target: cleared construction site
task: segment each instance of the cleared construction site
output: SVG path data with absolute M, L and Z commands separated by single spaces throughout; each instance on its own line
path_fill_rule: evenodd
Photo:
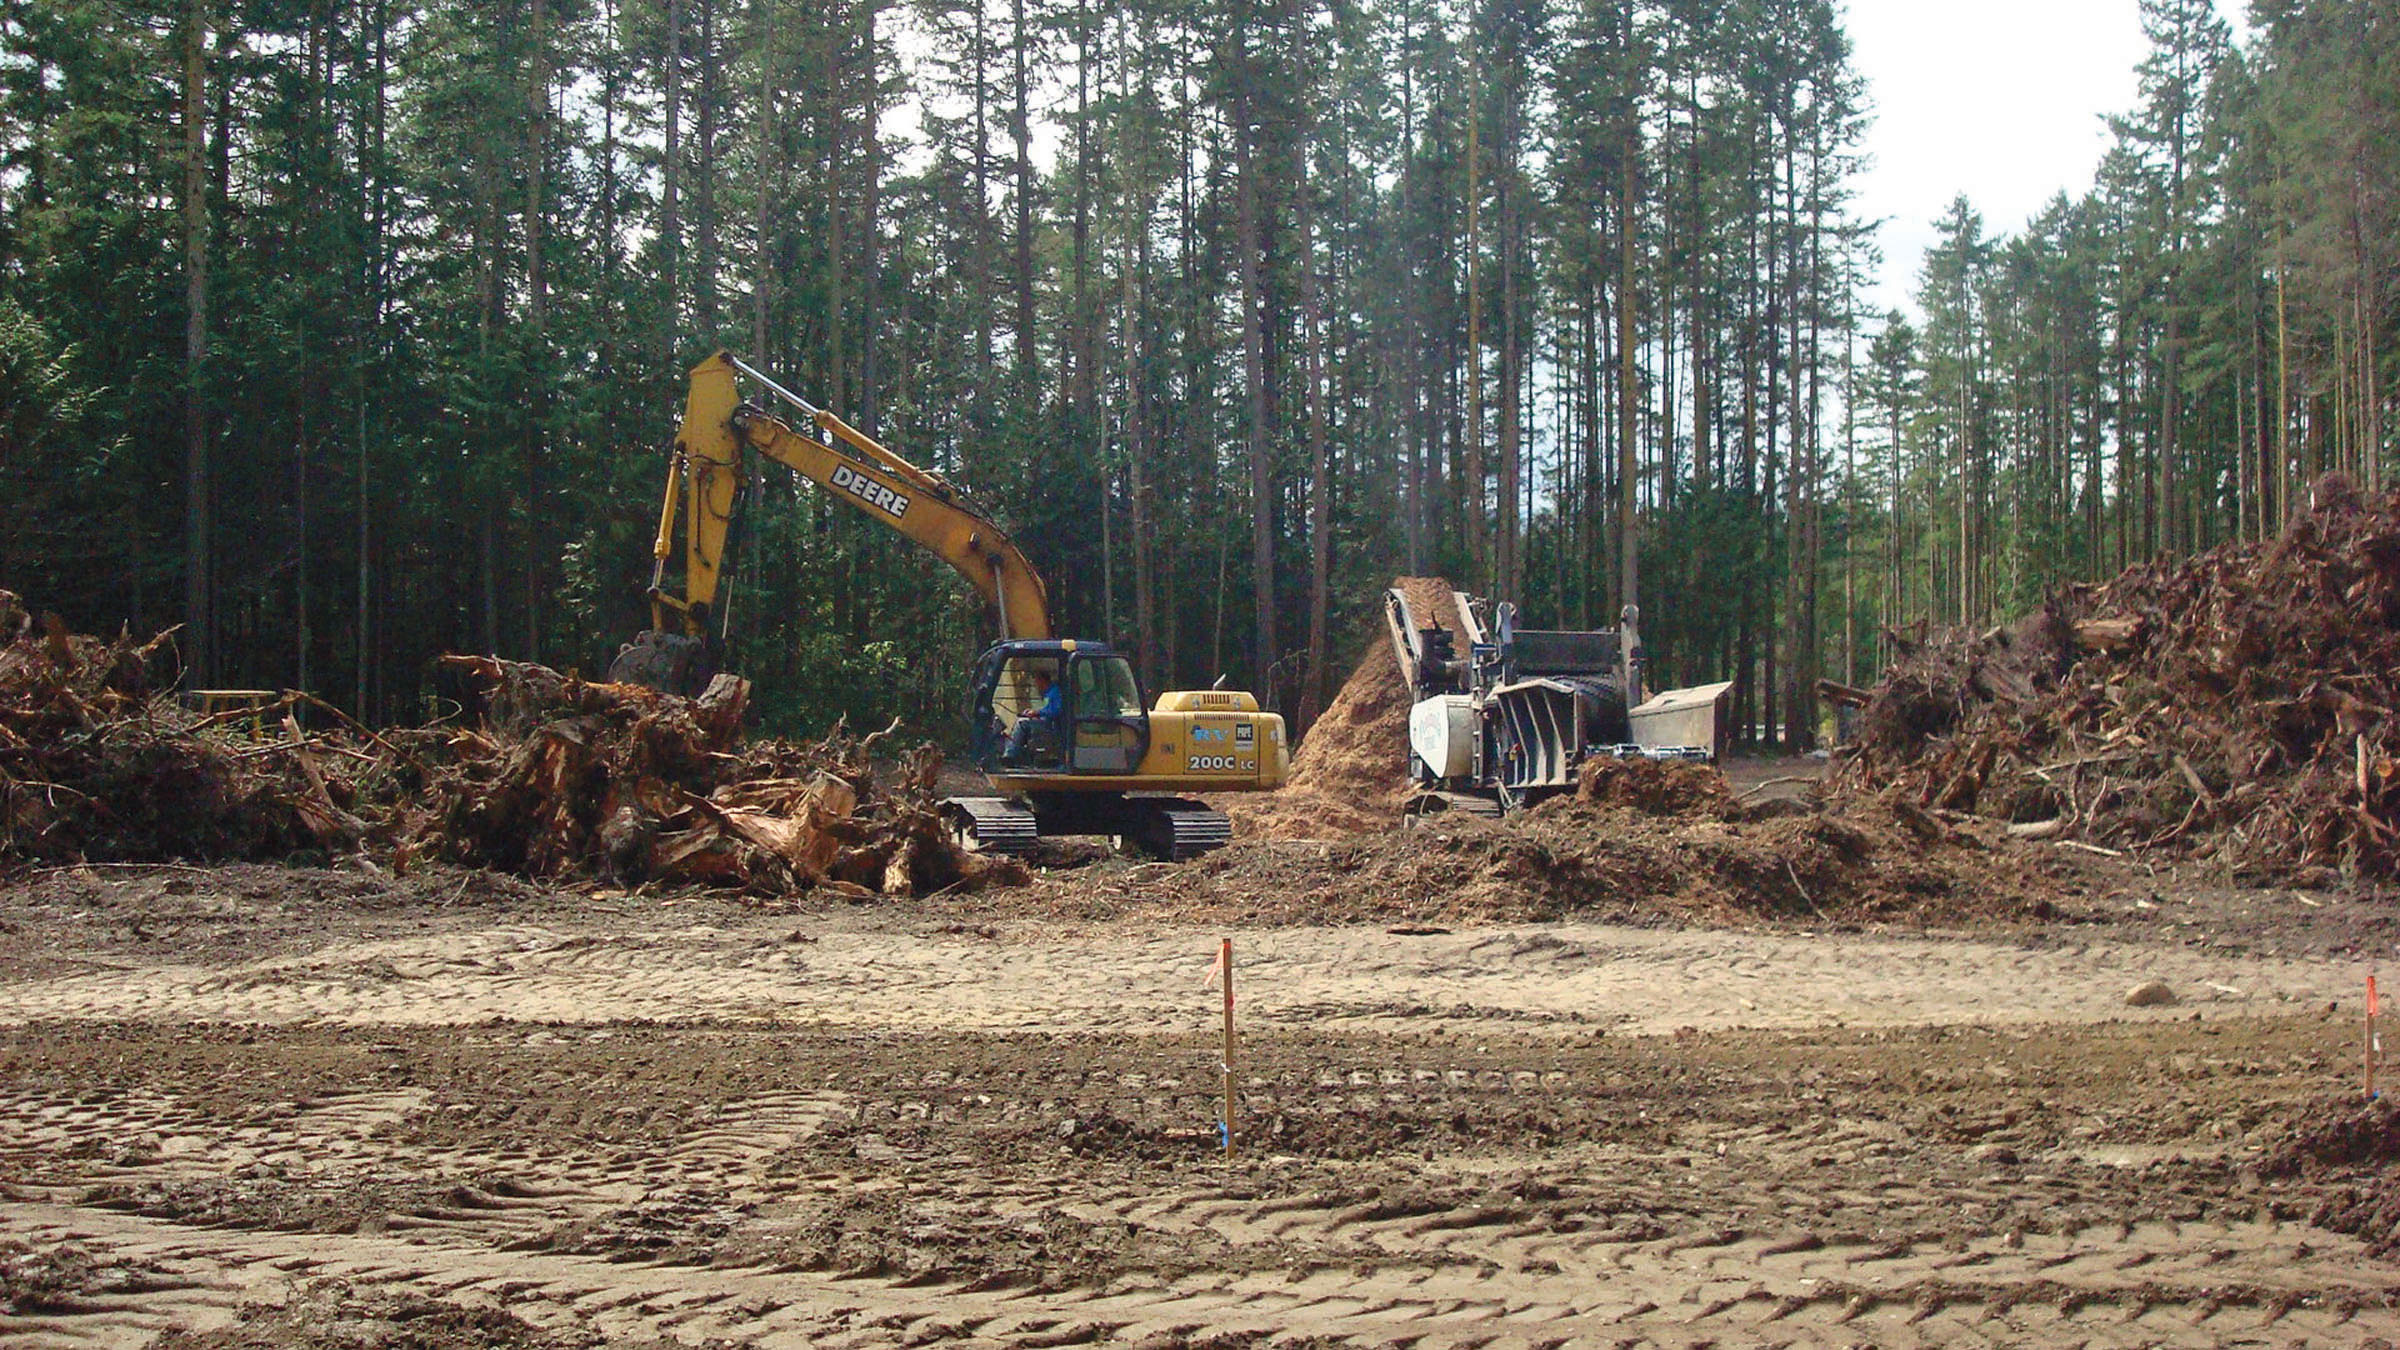
M 2400 499 L 2332 494 L 2285 536 L 2066 590 L 2017 627 L 1912 639 L 1831 760 L 1744 760 L 1642 724 L 1696 705 L 1640 686 L 1637 634 L 1533 634 L 1432 578 L 1408 578 L 1276 787 L 1204 797 L 1231 841 L 979 838 L 938 750 L 845 731 L 802 745 L 749 736 L 741 681 L 721 676 L 696 698 L 473 657 L 449 665 L 474 714 L 418 730 L 367 730 L 290 698 L 206 712 L 172 699 L 164 645 L 80 637 L 0 602 L 0 996 L 0 1337 L 21 1345 L 877 1345 L 2370 1344 L 2400 1339 L 2400 1193 L 2388 1180 L 2400 1122 L 2371 1092 L 2367 978 L 2394 946 Z

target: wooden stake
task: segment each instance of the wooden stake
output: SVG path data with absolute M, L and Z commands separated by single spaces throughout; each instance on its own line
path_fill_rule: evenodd
M 2365 1086 L 2367 1096 L 2371 1101 L 2376 1096 L 2375 1073 L 2380 1050 L 2377 1029 L 2379 999 L 2375 977 L 2371 973 L 2367 978 L 2366 1011 L 2365 1022 L 2366 1040 L 2364 1056 Z
M 1225 1159 L 1230 1163 L 1234 1144 L 1235 1112 L 1235 1036 L 1232 944 L 1230 938 L 1221 939 L 1219 965 L 1222 985 L 1223 1007 L 1223 1041 L 1222 1090 L 1223 1094 L 1222 1147 Z

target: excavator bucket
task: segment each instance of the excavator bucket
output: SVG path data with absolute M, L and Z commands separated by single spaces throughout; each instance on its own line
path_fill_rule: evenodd
M 640 632 L 620 649 L 608 668 L 606 679 L 612 683 L 629 683 L 687 697 L 697 697 L 715 672 L 705 639 L 651 628 Z

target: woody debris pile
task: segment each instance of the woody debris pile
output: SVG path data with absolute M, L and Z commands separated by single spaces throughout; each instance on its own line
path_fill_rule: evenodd
M 1876 795 L 1907 809 L 1999 819 L 2019 838 L 2058 839 L 2115 852 L 2152 852 L 2216 861 L 2244 881 L 2328 879 L 2333 872 L 2382 880 L 2400 870 L 2400 492 L 2369 498 L 2337 476 L 2319 483 L 2313 506 L 2275 542 L 2227 545 L 2187 560 L 2139 565 L 2104 583 L 2068 588 L 2023 622 L 1976 636 L 1940 635 L 1908 646 L 1861 711 L 1859 750 L 1841 775 L 1839 790 Z
M 172 635 L 106 641 L 70 633 L 52 617 L 36 623 L 16 596 L 0 591 L 0 863 L 353 859 L 403 868 L 427 857 L 543 878 L 722 886 L 776 895 L 817 887 L 855 895 L 918 895 L 1023 881 L 1019 863 L 967 853 L 951 839 L 932 787 L 940 756 L 928 746 L 898 756 L 896 772 L 870 768 L 880 736 L 852 737 L 839 730 L 810 745 L 742 738 L 747 682 L 722 676 L 698 700 L 577 679 L 537 665 L 474 657 L 443 657 L 444 674 L 482 714 L 471 723 L 375 734 L 299 693 L 215 709 L 194 709 L 172 695 L 177 665 Z
M 169 636 L 105 640 L 71 633 L 52 616 L 37 623 L 16 596 L 0 590 L 0 860 L 109 861 L 167 858 L 264 859 L 319 849 L 354 849 L 367 827 L 339 805 L 317 778 L 318 766 L 276 720 L 282 709 L 249 707 L 203 715 L 155 693 L 175 682 L 176 656 Z M 237 720 L 263 729 L 264 736 L 239 738 L 212 733 Z
M 534 664 L 453 655 L 441 661 L 484 710 L 479 726 L 410 733 L 433 768 L 420 792 L 395 812 L 397 857 L 426 855 L 544 878 L 598 871 L 603 880 L 692 882 L 779 893 L 819 886 L 854 894 L 917 895 L 1023 881 L 1022 865 L 961 850 L 941 819 L 933 784 L 941 759 L 930 746 L 906 753 L 889 779 L 872 772 L 871 759 L 881 736 L 851 737 L 839 729 L 814 744 L 745 741 L 739 732 L 750 686 L 738 677 L 719 675 L 696 700 L 631 685 L 583 681 Z

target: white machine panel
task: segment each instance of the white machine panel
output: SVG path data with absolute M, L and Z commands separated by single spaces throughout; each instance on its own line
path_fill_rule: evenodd
M 1441 695 L 1415 703 L 1410 714 L 1410 748 L 1437 776 L 1447 779 L 1462 776 L 1472 772 L 1477 731 L 1472 697 L 1465 695 Z
M 1712 759 L 1721 757 L 1723 746 L 1722 703 L 1733 682 L 1725 682 L 1661 692 L 1630 711 L 1629 719 L 1634 742 L 1644 748 L 1693 747 L 1705 748 Z

